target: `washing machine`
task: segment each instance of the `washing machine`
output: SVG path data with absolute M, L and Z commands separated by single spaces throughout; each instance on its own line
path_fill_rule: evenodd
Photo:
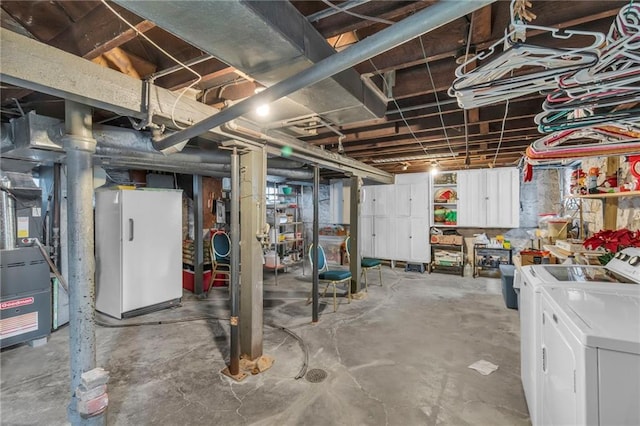
M 522 267 L 519 279 L 514 282 L 514 287 L 519 287 L 519 303 L 521 334 L 521 378 L 530 415 L 533 425 L 544 424 L 542 420 L 542 387 L 540 381 L 542 374 L 542 288 L 559 288 L 590 289 L 628 295 L 640 295 L 640 248 L 627 248 L 621 252 L 605 266 L 563 265 L 534 265 Z
M 539 423 L 545 425 L 640 425 L 640 294 L 587 288 L 543 287 L 541 305 L 541 373 L 538 378 L 540 402 Z

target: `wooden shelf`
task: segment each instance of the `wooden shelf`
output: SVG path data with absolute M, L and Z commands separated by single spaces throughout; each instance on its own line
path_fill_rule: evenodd
M 632 196 L 640 196 L 640 191 L 628 191 L 624 192 L 600 193 L 595 194 L 575 195 L 570 196 L 570 198 L 587 199 L 615 198 L 625 197 Z

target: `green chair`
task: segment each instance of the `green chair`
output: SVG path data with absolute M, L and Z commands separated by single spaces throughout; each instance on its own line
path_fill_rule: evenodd
M 382 286 L 381 263 L 380 259 L 368 258 L 361 258 L 361 277 L 364 275 L 365 289 L 368 293 L 367 272 L 368 270 L 377 268 L 379 272 L 380 286 Z M 345 250 L 347 257 L 350 262 L 350 235 L 345 240 Z
M 314 248 L 313 244 L 310 245 L 308 253 L 310 262 L 313 270 L 314 261 L 314 257 L 317 257 L 319 275 L 319 279 L 322 283 L 326 283 L 326 286 L 321 297 L 325 297 L 328 287 L 333 285 L 333 295 L 334 313 L 337 309 L 337 285 L 346 284 L 348 303 L 351 303 L 351 280 L 352 276 L 349 271 L 339 270 L 329 270 L 328 267 L 323 247 L 318 245 L 317 255 L 315 254 L 316 250 Z M 311 297 L 306 301 L 309 302 Z

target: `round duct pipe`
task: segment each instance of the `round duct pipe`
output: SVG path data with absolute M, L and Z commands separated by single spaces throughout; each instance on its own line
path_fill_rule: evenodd
M 181 152 L 173 154 L 169 157 L 162 154 L 158 155 L 158 151 L 153 146 L 150 135 L 147 133 L 119 127 L 94 125 L 93 137 L 98 143 L 98 152 L 103 148 L 110 148 L 110 154 L 103 154 L 114 156 L 130 156 L 129 154 L 136 152 L 153 154 L 160 158 L 174 159 L 178 162 L 187 162 L 207 164 L 216 163 L 230 165 L 230 152 L 219 150 L 207 150 L 191 147 L 185 147 Z M 304 166 L 304 163 L 282 158 L 267 158 L 267 166 L 279 169 L 298 169 Z

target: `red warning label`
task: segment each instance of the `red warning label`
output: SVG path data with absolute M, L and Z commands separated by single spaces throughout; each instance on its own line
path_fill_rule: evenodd
M 29 305 L 34 303 L 34 298 L 32 297 L 29 297 L 25 298 L 14 300 L 4 302 L 0 303 L 0 310 L 11 309 L 23 306 Z

